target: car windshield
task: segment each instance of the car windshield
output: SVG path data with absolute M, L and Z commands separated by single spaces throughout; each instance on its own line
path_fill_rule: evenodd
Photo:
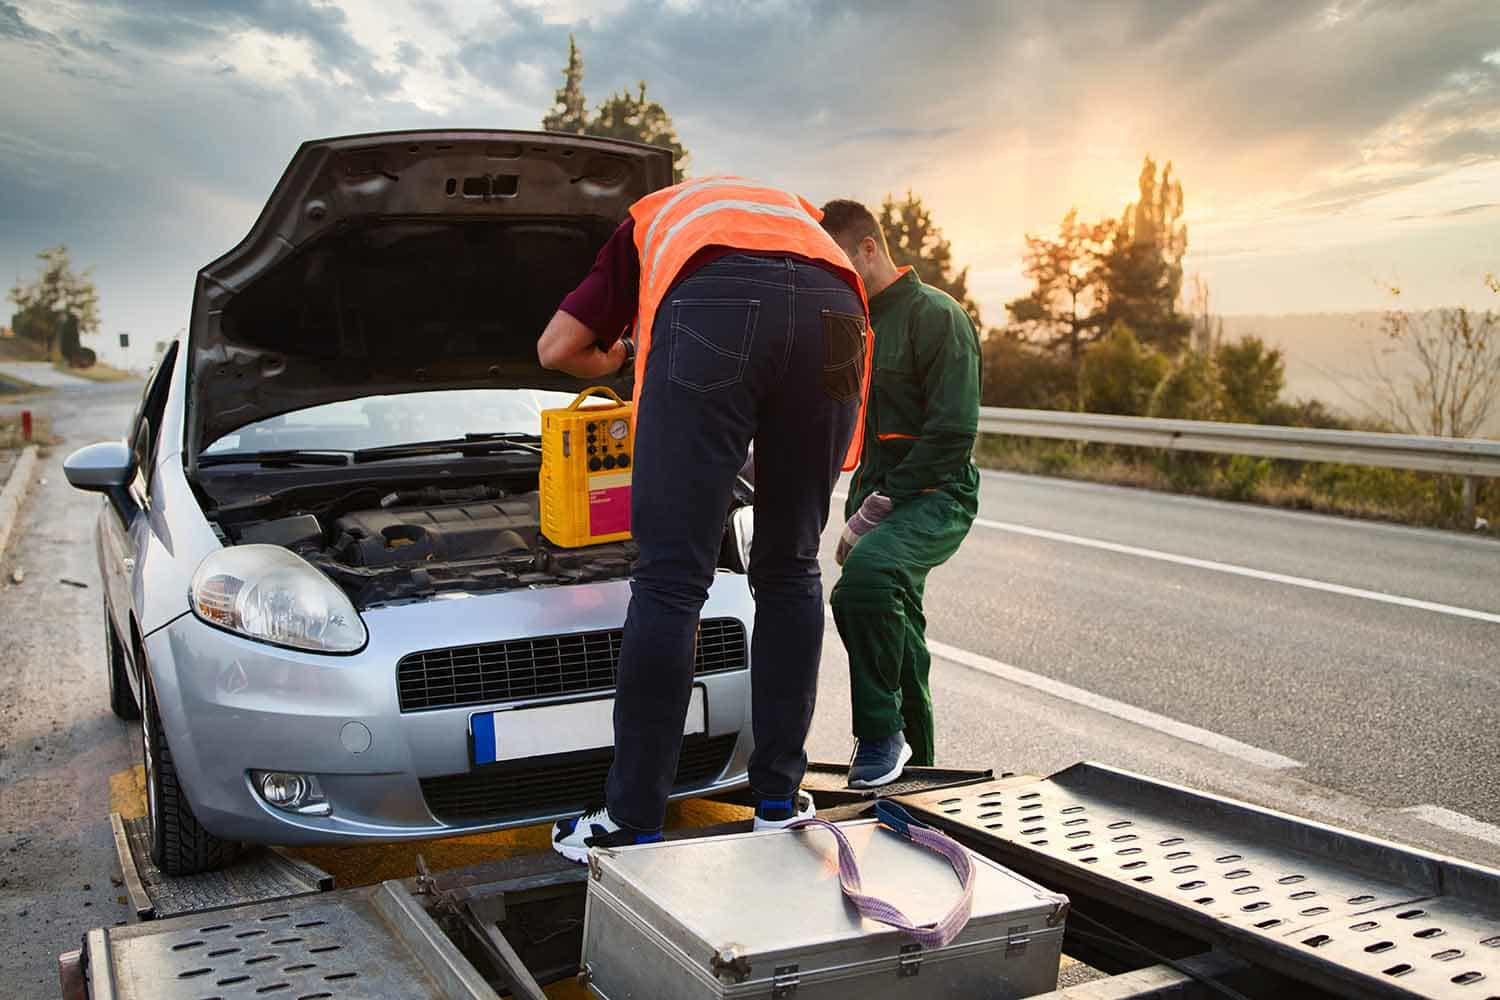
M 526 389 L 478 389 L 474 390 L 447 390 L 370 397 L 324 404 L 252 423 L 213 442 L 203 453 L 209 455 L 300 450 L 349 451 L 504 432 L 540 433 L 540 411 L 568 405 L 574 397 L 567 393 Z

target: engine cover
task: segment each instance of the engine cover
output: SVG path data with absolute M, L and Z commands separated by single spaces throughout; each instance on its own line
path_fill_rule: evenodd
M 361 567 L 417 565 L 433 561 L 454 562 L 530 554 L 536 549 L 540 525 L 536 493 L 500 500 L 416 508 L 381 509 L 351 512 L 334 521 L 332 554 L 346 565 Z

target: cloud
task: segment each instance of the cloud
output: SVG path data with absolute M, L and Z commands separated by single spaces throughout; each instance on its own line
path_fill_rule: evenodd
M 20 10 L 13 4 L 0 0 L 0 40 L 10 40 L 25 43 L 55 46 L 58 41 L 49 33 L 41 30 L 29 23 Z
M 642 80 L 671 113 L 697 172 L 730 170 L 795 187 L 814 200 L 847 195 L 869 201 L 913 187 L 952 239 L 992 320 L 1016 288 L 1020 235 L 1049 227 L 1074 203 L 1087 215 L 1120 211 L 1145 151 L 1173 161 L 1186 187 L 1194 250 L 1206 262 L 1231 257 L 1247 276 L 1263 253 L 1373 243 L 1392 219 L 1424 219 L 1429 227 L 1469 225 L 1487 216 L 1484 166 L 1500 162 L 1500 7 L 1491 0 L 1434 0 L 1421 4 L 1375 0 L 1086 0 L 1038 5 L 961 0 L 935 7 L 888 0 L 570 0 L 566 5 L 518 0 L 94 0 L 0 0 L 0 92 L 25 96 L 0 106 L 0 267 L 28 266 L 33 250 L 66 239 L 83 262 L 98 262 L 107 321 L 165 328 L 180 321 L 194 269 L 240 239 L 299 142 L 312 136 L 408 127 L 536 127 L 558 87 L 570 32 L 581 45 L 590 102 Z
M 1500 208 L 1500 203 L 1487 203 L 1473 204 L 1435 213 L 1405 215 L 1396 217 L 1395 221 L 1409 221 L 1452 218 L 1459 218 L 1476 214 L 1490 212 Z

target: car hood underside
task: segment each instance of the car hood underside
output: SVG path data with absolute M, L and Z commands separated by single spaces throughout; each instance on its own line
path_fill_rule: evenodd
M 193 469 L 201 449 L 232 430 L 278 414 L 345 399 L 441 388 L 577 388 L 577 380 L 538 367 L 534 343 L 558 302 L 587 272 L 597 251 L 636 199 L 671 182 L 671 155 L 654 147 L 568 135 L 507 132 L 389 133 L 310 142 L 300 148 L 245 241 L 199 273 L 190 326 L 188 460 Z

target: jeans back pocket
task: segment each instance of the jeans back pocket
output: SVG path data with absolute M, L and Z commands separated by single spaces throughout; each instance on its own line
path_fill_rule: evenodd
M 669 376 L 672 382 L 696 391 L 704 392 L 739 384 L 751 352 L 760 302 L 752 299 L 674 299 L 671 304 Z
M 837 402 L 847 402 L 859 396 L 864 369 L 865 345 L 865 320 L 863 316 L 824 309 L 821 314 L 824 342 L 824 362 L 821 375 L 821 383 L 826 393 Z

